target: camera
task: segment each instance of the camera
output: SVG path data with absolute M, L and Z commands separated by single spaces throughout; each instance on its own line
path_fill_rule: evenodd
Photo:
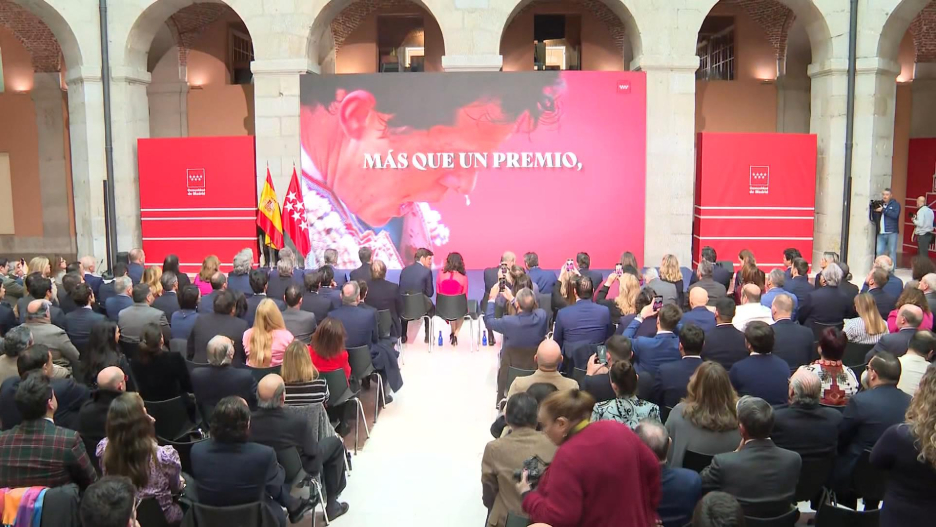
M 543 474 L 548 466 L 539 456 L 534 456 L 524 461 L 521 469 L 514 471 L 513 477 L 516 482 L 521 481 L 523 471 L 527 470 L 527 480 L 530 485 L 531 489 L 535 489 L 537 486 Z
M 884 206 L 884 204 L 883 200 L 870 200 L 870 208 L 873 210 Z

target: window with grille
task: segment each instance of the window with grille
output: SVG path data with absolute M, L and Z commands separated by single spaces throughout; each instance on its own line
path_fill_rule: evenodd
M 252 73 L 250 69 L 250 64 L 254 58 L 254 52 L 251 39 L 249 35 L 241 31 L 231 28 L 229 35 L 229 67 L 232 77 L 232 84 L 250 84 L 252 81 Z
M 697 46 L 697 54 L 700 58 L 700 66 L 696 74 L 697 80 L 735 80 L 735 38 L 733 17 L 725 17 L 711 16 L 706 18 L 699 35 Z

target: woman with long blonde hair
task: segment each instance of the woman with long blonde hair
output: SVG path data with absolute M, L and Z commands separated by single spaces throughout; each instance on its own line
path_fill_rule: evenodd
M 868 293 L 861 293 L 855 297 L 854 304 L 858 317 L 845 320 L 843 330 L 850 342 L 861 344 L 876 344 L 888 331 L 887 325 L 881 316 L 873 296 Z
M 162 296 L 163 290 L 160 280 L 162 276 L 162 268 L 155 266 L 150 266 L 145 269 L 142 282 L 148 285 L 153 293 L 154 297 Z
M 219 271 L 220 265 L 220 261 L 218 257 L 214 255 L 210 255 L 204 258 L 201 268 L 193 283 L 198 287 L 202 295 L 209 295 L 212 291 L 212 287 L 210 281 L 213 275 Z
M 280 365 L 283 361 L 283 356 L 288 345 L 294 340 L 294 336 L 286 329 L 283 317 L 277 305 L 270 299 L 263 299 L 257 308 L 253 327 L 248 329 L 243 336 L 243 343 L 247 357 L 248 367 L 263 368 Z
M 683 277 L 677 257 L 671 254 L 666 254 L 662 259 L 659 271 L 660 279 L 665 282 L 671 283 L 675 286 L 677 293 L 677 305 L 681 308 L 685 306 L 685 287 Z
M 889 427 L 876 443 L 870 456 L 870 464 L 888 473 L 884 498 L 886 505 L 881 510 L 880 527 L 898 527 L 929 524 L 936 513 L 936 496 L 931 492 L 936 486 L 936 368 L 930 366 L 923 376 L 905 415 L 905 422 Z
M 327 402 L 330 394 L 325 380 L 319 377 L 319 373 L 312 362 L 309 349 L 304 343 L 298 340 L 294 340 L 286 348 L 284 355 L 280 374 L 285 384 L 285 403 L 289 406 L 302 406 Z
M 52 274 L 51 265 L 49 258 L 42 256 L 38 256 L 31 259 L 28 265 L 28 274 L 36 273 L 40 273 L 43 277 L 50 278 Z

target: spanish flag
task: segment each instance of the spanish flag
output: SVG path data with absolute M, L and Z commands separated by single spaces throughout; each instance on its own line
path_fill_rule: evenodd
M 265 184 L 260 197 L 258 205 L 257 224 L 265 233 L 265 245 L 276 249 L 280 249 L 284 247 L 284 243 L 280 209 L 273 185 L 271 174 L 268 166 Z

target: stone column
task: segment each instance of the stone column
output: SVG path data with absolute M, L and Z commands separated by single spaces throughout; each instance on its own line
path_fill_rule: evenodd
M 777 133 L 809 133 L 810 121 L 810 79 L 806 77 L 800 77 L 788 75 L 782 75 L 776 80 L 777 96 Z
M 112 67 L 111 99 L 114 163 L 114 188 L 116 203 L 117 251 L 128 251 L 133 248 L 140 247 L 142 242 L 141 231 L 137 142 L 141 138 L 148 138 L 150 133 L 147 88 L 150 81 L 150 74 L 143 70 L 125 67 Z
M 66 75 L 68 90 L 69 128 L 71 141 L 72 187 L 75 206 L 75 220 L 78 255 L 92 255 L 98 259 L 106 257 L 106 231 L 104 215 L 104 203 L 103 182 L 106 177 L 103 113 L 103 92 L 100 67 L 81 66 L 69 69 Z
M 187 98 L 189 91 L 189 85 L 183 81 L 176 81 L 154 84 L 150 84 L 147 89 L 150 119 L 150 137 L 188 137 L 187 109 Z
M 34 86 L 30 94 L 35 107 L 38 136 L 40 191 L 42 207 L 43 235 L 49 250 L 57 252 L 71 252 L 75 250 L 75 240 L 71 240 L 66 175 L 63 94 L 61 86 L 61 78 L 58 72 L 36 73 L 34 77 Z

